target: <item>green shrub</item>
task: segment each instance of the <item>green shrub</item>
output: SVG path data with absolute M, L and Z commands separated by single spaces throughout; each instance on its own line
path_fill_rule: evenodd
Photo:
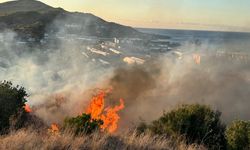
M 92 133 L 97 130 L 101 128 L 100 127 L 103 123 L 103 121 L 101 120 L 95 120 L 91 119 L 91 115 L 83 113 L 82 115 L 76 117 L 70 118 L 66 118 L 64 121 L 63 129 L 72 129 L 76 135 L 83 134 L 88 134 Z
M 226 137 L 228 145 L 228 149 L 233 150 L 239 150 L 250 149 L 250 121 L 234 121 L 232 124 L 227 127 L 226 132 Z
M 0 133 L 3 133 L 7 131 L 8 128 L 9 130 L 10 124 L 10 119 L 13 118 L 17 117 L 21 118 L 24 116 L 25 112 L 23 107 L 24 107 L 26 101 L 25 98 L 27 95 L 27 94 L 24 88 L 19 86 L 13 87 L 11 82 L 3 81 L 5 82 L 0 83 Z M 17 128 L 21 127 L 21 124 L 22 120 L 18 120 L 15 125 Z
M 151 124 L 147 126 L 147 130 L 148 130 L 155 134 L 160 134 L 169 136 L 173 137 L 177 137 L 184 136 L 188 143 L 195 143 L 202 144 L 206 145 L 209 149 L 226 149 L 226 143 L 224 135 L 225 127 L 220 121 L 220 117 L 221 113 L 217 111 L 213 111 L 210 107 L 196 104 L 194 105 L 184 105 L 178 108 L 167 113 L 164 113 L 162 117 L 157 120 L 152 122 Z M 144 127 L 138 127 L 141 131 L 145 130 L 145 124 Z

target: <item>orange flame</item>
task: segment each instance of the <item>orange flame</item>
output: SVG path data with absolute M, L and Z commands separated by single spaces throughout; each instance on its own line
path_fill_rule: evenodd
M 102 129 L 106 129 L 111 133 L 112 133 L 116 130 L 118 126 L 117 125 L 120 118 L 118 114 L 116 113 L 119 111 L 123 109 L 124 107 L 124 103 L 123 99 L 120 99 L 120 105 L 118 106 L 113 107 L 115 108 L 106 108 L 105 110 L 106 114 L 103 114 L 101 117 L 101 121 L 102 119 L 104 123 L 101 127 Z
M 59 128 L 58 124 L 54 123 L 52 123 L 50 128 L 48 129 L 48 133 L 56 135 L 59 133 Z
M 120 118 L 119 114 L 118 116 L 118 111 L 122 110 L 125 107 L 123 99 L 120 99 L 120 105 L 113 107 L 108 107 L 104 109 L 104 105 L 106 93 L 103 91 L 101 91 L 98 95 L 93 97 L 91 100 L 91 102 L 86 111 L 87 114 L 90 114 L 92 119 L 101 119 L 103 122 L 103 126 L 102 124 L 101 128 L 103 131 L 106 130 L 111 133 L 115 132 L 118 126 L 119 125 L 117 125 Z
M 91 100 L 91 102 L 86 111 L 87 114 L 91 114 L 91 117 L 94 119 L 99 119 L 99 117 L 101 114 L 104 108 L 104 98 L 106 94 L 105 92 L 101 91 L 98 95 L 93 97 Z
M 200 64 L 201 62 L 201 56 L 198 54 L 193 54 L 193 58 L 196 64 Z
M 29 105 L 27 104 L 26 103 L 24 107 L 23 107 L 25 111 L 25 112 L 29 113 L 33 112 L 32 111 Z
M 51 131 L 55 133 L 55 132 L 59 132 L 59 126 L 57 124 L 53 123 L 52 125 L 51 123 Z

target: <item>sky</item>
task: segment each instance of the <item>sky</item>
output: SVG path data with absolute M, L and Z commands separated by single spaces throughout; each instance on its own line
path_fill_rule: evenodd
M 108 21 L 115 22 L 133 27 L 154 28 L 188 29 L 201 30 L 245 31 L 250 32 L 250 0 L 39 0 L 54 7 L 60 7 L 70 11 L 76 11 L 88 13 L 91 13 Z

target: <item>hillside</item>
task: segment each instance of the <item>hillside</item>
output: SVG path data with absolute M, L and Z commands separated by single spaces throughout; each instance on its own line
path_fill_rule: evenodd
M 12 1 L 0 4 L 0 16 L 7 15 L 17 12 L 21 12 L 34 11 L 42 13 L 50 11 L 55 10 L 55 8 L 49 6 L 41 2 L 33 0 L 19 0 L 15 1 Z
M 67 31 L 71 34 L 80 34 L 85 36 L 108 37 L 106 38 L 114 37 L 151 38 L 153 36 L 146 34 L 142 33 L 130 27 L 117 24 L 112 22 L 108 22 L 102 19 L 91 14 L 85 13 L 68 12 L 60 8 L 54 8 L 47 5 L 39 1 L 33 0 L 20 0 L 16 1 L 13 1 L 0 4 L 0 30 L 8 29 L 13 30 L 18 33 L 19 36 L 24 37 L 31 37 L 37 39 L 43 38 L 44 33 L 49 32 L 55 32 L 59 29 L 51 28 L 57 19 L 60 21 L 59 27 L 70 25 L 76 26 L 76 28 L 72 28 Z

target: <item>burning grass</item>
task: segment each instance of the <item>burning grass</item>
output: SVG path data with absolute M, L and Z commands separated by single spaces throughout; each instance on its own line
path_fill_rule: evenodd
M 25 104 L 24 108 L 25 112 L 29 113 L 33 112 L 32 111 L 29 105 L 27 104 Z
M 120 99 L 120 105 L 114 106 L 113 108 L 109 106 L 105 108 L 105 97 L 107 93 L 104 91 L 100 91 L 99 94 L 98 94 L 92 98 L 90 104 L 87 109 L 85 113 L 90 114 L 92 119 L 96 120 L 100 119 L 103 121 L 103 125 L 101 125 L 101 128 L 103 131 L 106 130 L 111 133 L 115 132 L 118 127 L 118 125 L 117 125 L 120 118 L 120 117 L 118 114 L 118 112 L 124 108 L 124 103 L 123 99 Z
M 122 134 L 118 134 L 114 135 L 105 133 L 94 133 L 90 135 L 86 135 L 76 136 L 70 132 L 54 134 L 48 133 L 50 132 L 45 133 L 39 132 L 39 133 L 33 130 L 29 129 L 24 129 L 12 132 L 4 136 L 0 136 L 0 149 L 6 149 L 10 150 L 19 149 L 33 150 L 48 149 L 46 150 L 57 149 L 59 150 L 64 149 L 70 150 L 85 149 L 99 149 L 97 150 L 114 149 L 124 150 L 131 149 L 155 149 L 192 150 L 202 150 L 206 148 L 196 145 L 187 145 L 180 141 L 172 141 L 174 140 L 164 138 L 160 136 L 153 136 L 149 134 L 145 134 L 139 135 L 134 132 L 127 132 Z

